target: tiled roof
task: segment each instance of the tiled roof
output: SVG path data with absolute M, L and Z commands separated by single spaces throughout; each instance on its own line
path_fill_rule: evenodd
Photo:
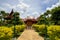
M 30 20 L 32 21 L 36 21 L 38 20 L 32 17 L 28 17 L 21 20 L 26 21 Z

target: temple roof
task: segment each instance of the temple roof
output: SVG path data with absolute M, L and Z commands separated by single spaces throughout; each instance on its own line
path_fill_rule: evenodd
M 28 17 L 21 20 L 26 21 L 30 20 L 32 21 L 36 21 L 38 20 L 33 17 L 29 16 Z

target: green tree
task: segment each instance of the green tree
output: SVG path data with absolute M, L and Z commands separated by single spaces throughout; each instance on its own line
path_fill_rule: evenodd
M 3 20 L 6 14 L 5 11 L 0 11 L 0 22 L 2 26 L 3 24 L 4 19 L 3 21 L 2 18 Z
M 4 17 L 8 14 L 4 11 L 1 11 L 1 13 L 4 19 Z
M 9 14 L 4 11 L 0 11 L 0 12 L 2 16 L 1 16 L 3 20 L 1 21 L 4 26 L 7 22 L 8 25 L 7 21 L 6 23 L 4 18 Z
M 37 24 L 44 24 L 45 22 L 44 15 L 40 15 L 40 18 L 39 16 Z
M 40 17 L 38 19 L 38 24 L 49 24 L 51 16 L 50 15 L 51 13 L 48 9 L 44 14 L 40 15 Z
M 43 23 L 44 25 L 44 21 L 51 23 L 50 24 L 54 23 L 56 26 L 57 24 L 60 25 L 60 6 L 59 6 L 57 7 L 56 7 L 51 10 L 47 10 L 44 14 L 40 15 L 40 17 L 38 19 L 38 24 L 42 24 Z M 45 18 L 47 19 L 44 19 Z
M 59 24 L 60 26 L 60 5 L 59 7 L 55 7 L 55 8 L 51 10 L 52 17 L 51 15 L 51 21 L 52 21 L 56 24 L 54 25 Z
M 14 12 L 13 17 L 11 21 L 12 21 L 12 24 L 18 25 L 19 24 L 23 24 L 23 23 L 19 16 L 20 15 L 19 12 Z

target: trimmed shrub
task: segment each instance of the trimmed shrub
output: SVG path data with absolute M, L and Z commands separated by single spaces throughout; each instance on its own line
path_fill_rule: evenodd
M 13 37 L 19 37 L 24 30 L 25 29 L 25 25 L 16 25 L 14 30 L 14 26 L 10 27 L 4 26 L 0 26 L 0 40 L 12 40 Z M 15 30 L 15 34 L 14 32 Z
M 16 25 L 15 28 L 15 30 L 13 25 L 11 28 L 12 28 L 12 31 L 16 31 L 15 32 L 14 36 L 15 35 L 14 37 L 16 37 L 20 36 L 23 31 L 24 31 L 25 27 L 25 25 Z
M 44 24 L 40 25 L 38 25 L 34 24 L 33 27 L 39 34 L 40 35 L 44 36 L 46 33 L 46 28 Z
M 0 40 L 11 40 L 13 36 L 13 32 L 11 28 L 5 27 L 0 27 Z
M 47 30 L 48 30 L 47 33 L 50 39 L 53 40 L 60 40 L 60 26 L 56 25 L 52 25 L 48 27 Z
M 34 24 L 33 27 L 39 34 L 40 35 L 44 37 L 49 38 L 49 40 L 60 40 L 60 25 L 52 25 L 48 26 L 42 25 L 38 25 Z M 47 29 L 46 30 L 46 28 L 47 28 Z

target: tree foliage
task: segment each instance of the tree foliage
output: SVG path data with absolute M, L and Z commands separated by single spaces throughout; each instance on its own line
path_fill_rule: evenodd
M 24 23 L 22 21 L 19 17 L 19 13 L 18 12 L 14 12 L 12 20 L 12 24 L 16 24 L 16 25 L 20 24 L 20 25 Z
M 0 25 L 14 25 L 15 24 L 15 25 L 19 25 L 20 24 L 20 25 L 23 24 L 23 21 L 21 20 L 21 18 L 20 18 L 20 13 L 19 12 L 13 12 L 13 15 L 12 18 L 8 20 L 4 19 L 5 17 L 9 15 L 9 13 L 6 13 L 5 11 L 0 11 Z M 2 22 L 4 22 L 2 23 Z M 3 19 L 3 20 L 2 19 Z M 4 24 L 3 24 L 4 23 Z
M 54 9 L 51 10 L 52 17 L 51 15 L 51 21 L 54 21 L 55 25 L 58 24 L 60 24 L 60 6 L 59 7 L 55 7 Z
M 38 19 L 38 24 L 43 24 L 47 22 L 50 22 L 56 24 L 54 25 L 58 25 L 59 24 L 60 26 L 60 6 L 56 7 L 50 10 L 47 10 L 44 14 L 40 15 L 40 17 Z M 45 18 L 45 19 L 44 20 L 44 18 Z M 44 21 L 45 21 L 45 22 L 44 23 Z

